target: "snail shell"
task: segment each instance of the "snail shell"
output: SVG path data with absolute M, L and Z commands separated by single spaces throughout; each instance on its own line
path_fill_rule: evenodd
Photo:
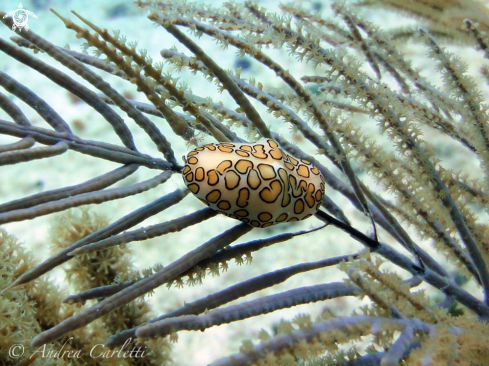
M 255 143 L 211 143 L 196 148 L 188 153 L 187 162 L 183 171 L 183 179 L 190 191 L 205 204 L 229 217 L 239 220 L 255 227 L 265 228 L 278 223 L 297 221 L 307 219 L 319 209 L 324 193 L 324 179 L 317 167 L 305 160 L 297 159 L 283 151 L 273 139 L 263 139 Z

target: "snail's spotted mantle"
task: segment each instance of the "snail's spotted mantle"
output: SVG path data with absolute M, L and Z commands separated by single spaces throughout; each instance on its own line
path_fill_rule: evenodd
M 255 143 L 213 143 L 198 147 L 188 153 L 183 173 L 184 182 L 193 194 L 208 206 L 230 217 L 257 227 L 265 228 L 278 223 L 298 221 L 309 218 L 319 209 L 324 193 L 324 179 L 319 170 L 308 161 L 297 159 L 283 151 L 275 141 L 270 139 L 263 139 Z

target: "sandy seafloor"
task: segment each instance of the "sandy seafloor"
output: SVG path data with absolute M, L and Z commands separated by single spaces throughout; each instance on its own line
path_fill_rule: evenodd
M 230 263 L 228 272 L 217 278 L 208 276 L 201 286 L 180 289 L 160 287 L 149 300 L 155 315 L 168 311 L 233 284 L 259 274 L 299 263 L 356 252 L 362 247 L 337 229 L 329 228 L 322 231 L 295 239 L 254 253 L 253 265 L 240 266 Z M 138 40 L 138 47 L 146 48 L 155 60 L 159 60 L 159 50 L 177 43 L 174 39 L 147 19 L 145 14 L 135 10 L 129 1 L 88 1 L 33 0 L 23 2 L 24 8 L 32 11 L 39 17 L 29 19 L 30 29 L 61 47 L 68 43 L 73 50 L 79 50 L 80 41 L 47 8 L 52 7 L 66 17 L 75 18 L 69 11 L 73 9 L 102 28 L 119 29 L 131 40 Z M 238 351 L 241 339 L 250 339 L 256 342 L 256 334 L 263 328 L 268 330 L 282 318 L 290 319 L 297 313 L 308 312 L 315 316 L 327 308 L 338 315 L 348 315 L 352 306 L 357 300 L 349 298 L 301 306 L 200 332 L 179 332 L 179 342 L 174 346 L 174 359 L 178 365 L 204 365 L 215 359 Z M 62 156 L 0 168 L 0 203 L 43 191 L 80 183 L 115 168 L 117 164 L 69 151 Z M 75 103 L 68 93 L 39 74 L 0 53 L 0 69 L 30 88 L 49 103 L 72 127 L 75 133 L 83 138 L 120 144 L 108 123 L 83 103 Z M 134 254 L 134 265 L 141 269 L 160 263 L 166 265 L 212 237 L 236 224 L 234 220 L 222 217 L 217 217 L 178 233 L 147 241 L 129 244 Z M 4 225 L 9 232 L 18 236 L 40 261 L 50 257 L 49 228 L 53 220 L 51 215 L 29 221 Z M 180 175 L 175 174 L 166 184 L 136 196 L 92 207 L 93 211 L 106 214 L 113 221 L 169 192 L 183 186 Z M 248 296 L 246 300 L 267 294 L 275 293 L 301 286 L 342 280 L 345 276 L 333 267 L 296 276 L 272 289 Z M 204 206 L 190 194 L 178 205 L 145 221 L 144 225 L 155 224 L 187 214 Z M 274 226 L 268 229 L 256 230 L 242 238 L 238 242 L 316 227 L 322 223 L 312 218 L 301 223 Z M 233 105 L 227 96 L 218 94 L 213 86 L 200 77 L 184 73 L 181 77 L 195 93 L 203 97 L 209 96 Z M 223 68 L 232 68 L 237 60 L 234 50 L 222 51 L 210 38 L 202 37 L 198 44 L 214 56 Z M 331 196 L 345 211 L 353 223 L 364 232 L 371 232 L 368 221 L 342 197 L 332 191 Z M 186 144 L 167 127 L 164 120 L 150 117 L 169 139 L 178 159 L 187 152 Z M 124 117 L 132 131 L 139 150 L 154 156 L 160 156 L 151 142 L 133 122 Z M 144 95 L 137 93 L 133 85 L 120 79 L 101 73 L 112 86 L 131 98 L 146 102 Z M 251 68 L 241 73 L 244 78 L 252 77 L 263 80 L 264 86 L 281 86 L 255 63 L 251 63 Z M 150 178 L 159 172 L 140 167 L 137 172 L 115 186 L 129 185 Z M 296 78 L 314 71 L 308 66 L 286 65 L 292 61 L 285 50 L 275 53 L 286 67 L 296 71 Z M 35 126 L 48 127 L 36 113 L 17 99 L 13 98 Z M 288 127 L 264 113 L 267 122 L 278 132 L 288 134 Z M 49 277 L 62 288 L 65 286 L 63 270 L 57 269 L 49 273 Z M 17 8 L 19 1 L 3 0 L 0 8 L 6 12 Z M 314 149 L 299 137 L 295 142 L 308 153 L 314 154 Z M 454 153 L 455 165 L 466 163 L 466 155 Z M 7 38 L 14 33 L 1 25 L 0 37 Z M 16 141 L 11 137 L 0 136 L 0 144 Z M 47 56 L 40 54 L 40 58 L 53 65 L 58 64 Z M 391 238 L 381 230 L 381 239 L 391 243 Z M 1 110 L 0 119 L 10 120 Z M 369 178 L 363 175 L 363 179 L 370 184 Z M 60 65 L 61 70 L 73 75 Z M 395 19 L 383 20 L 393 23 Z M 480 53 L 475 62 L 480 62 Z M 317 157 L 326 164 L 323 157 Z

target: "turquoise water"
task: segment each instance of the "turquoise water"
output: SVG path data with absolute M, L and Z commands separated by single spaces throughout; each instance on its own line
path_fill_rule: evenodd
M 118 29 L 130 40 L 137 40 L 139 48 L 146 48 L 155 60 L 159 60 L 159 49 L 170 47 L 176 43 L 174 39 L 147 19 L 145 14 L 134 9 L 130 1 L 54 1 L 24 1 L 23 8 L 34 13 L 37 17 L 29 16 L 28 23 L 29 29 L 58 46 L 69 45 L 70 49 L 79 51 L 81 42 L 48 8 L 53 8 L 63 16 L 76 21 L 71 9 L 103 28 Z M 161 288 L 149 300 L 158 314 L 175 308 L 232 284 L 268 271 L 299 263 L 346 253 L 347 236 L 335 230 L 334 237 L 327 238 L 319 233 L 294 239 L 275 248 L 265 249 L 254 255 L 253 266 L 239 266 L 230 263 L 228 272 L 218 278 L 207 277 L 204 285 L 180 290 Z M 118 165 L 72 152 L 68 152 L 58 157 L 1 168 L 0 201 L 4 202 L 48 190 L 79 183 L 115 168 Z M 229 325 L 210 329 L 204 335 L 200 333 L 182 332 L 175 348 L 175 358 L 180 365 L 202 364 L 237 351 L 240 339 L 254 337 L 261 328 L 277 322 L 281 317 L 290 318 L 300 311 L 320 312 L 325 304 L 291 309 Z M 0 69 L 30 88 L 58 112 L 81 138 L 119 143 L 111 128 L 90 109 L 41 75 L 0 53 Z M 169 236 L 132 245 L 135 265 L 142 269 L 160 263 L 166 265 L 220 232 L 235 225 L 236 221 L 221 216 L 208 222 Z M 43 216 L 30 221 L 5 225 L 6 229 L 21 238 L 39 261 L 51 256 L 49 248 L 49 231 L 52 221 L 51 216 Z M 139 207 L 152 201 L 165 194 L 183 186 L 179 175 L 175 175 L 166 185 L 134 197 L 97 206 L 92 209 L 108 216 L 113 221 Z M 273 289 L 252 295 L 248 299 L 305 285 L 310 285 L 324 281 L 335 281 L 343 277 L 333 270 L 319 271 L 296 277 Z M 203 207 L 199 201 L 190 196 L 170 212 L 158 215 L 146 221 L 145 225 L 166 221 L 194 211 Z M 183 73 L 182 80 L 197 94 L 203 97 L 209 96 L 229 102 L 229 98 L 218 93 L 212 85 L 188 73 Z M 198 44 L 216 57 L 222 67 L 233 68 L 238 59 L 233 50 L 223 52 L 213 41 L 203 37 Z M 284 232 L 310 228 L 321 225 L 315 218 L 304 222 L 285 227 L 279 226 L 249 234 L 239 242 Z M 104 79 L 129 98 L 147 102 L 144 96 L 137 93 L 133 85 L 117 78 L 100 72 Z M 128 120 L 139 149 L 155 156 L 160 155 L 141 130 Z M 188 147 L 160 120 L 152 118 L 169 138 L 178 158 L 186 153 Z M 46 123 L 30 108 L 13 98 L 34 125 L 47 128 Z M 126 186 L 152 177 L 156 172 L 140 168 L 137 173 L 120 184 Z M 36 54 L 40 59 L 62 70 L 81 83 L 85 82 L 44 54 Z M 64 273 L 59 268 L 50 273 L 50 277 L 61 286 L 65 285 Z M 18 9 L 18 1 L 3 1 L 0 7 L 5 12 Z M 262 70 L 253 67 L 242 72 L 245 77 L 260 77 Z M 7 39 L 15 33 L 1 25 L 0 37 Z M 17 139 L 0 135 L 0 143 L 10 143 Z M 335 306 L 344 306 L 349 300 L 340 300 Z M 0 119 L 10 120 L 1 110 Z M 237 64 L 244 69 L 245 64 Z M 270 122 L 272 118 L 265 114 Z

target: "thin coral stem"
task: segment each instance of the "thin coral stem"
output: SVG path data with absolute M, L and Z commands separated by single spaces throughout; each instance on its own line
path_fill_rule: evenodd
M 485 319 L 489 319 L 489 306 L 487 306 L 481 301 L 460 287 L 452 280 L 446 277 L 441 276 L 437 273 L 426 267 L 424 273 L 422 274 L 416 269 L 411 260 L 404 256 L 387 245 L 380 244 L 375 252 L 400 267 L 408 271 L 415 276 L 421 276 L 423 280 L 441 291 L 448 296 L 455 296 L 460 303 L 466 306 L 481 317 Z
M 85 254 L 90 252 L 102 250 L 118 245 L 122 245 L 137 241 L 142 241 L 170 233 L 179 231 L 213 217 L 218 214 L 216 211 L 207 207 L 188 215 L 159 224 L 154 225 L 112 236 L 108 238 L 87 245 L 76 249 L 68 254 L 73 256 Z
M 47 158 L 63 154 L 68 150 L 68 146 L 65 142 L 61 141 L 51 146 L 32 148 L 3 152 L 0 153 L 0 165 L 8 165 L 35 160 Z
M 58 15 L 68 27 L 74 29 L 85 37 L 89 42 L 102 51 L 117 65 L 124 71 L 129 78 L 138 85 L 139 89 L 145 93 L 148 98 L 165 117 L 175 133 L 180 135 L 187 140 L 191 137 L 191 131 L 172 109 L 165 104 L 163 99 L 158 97 L 155 92 L 140 76 L 139 72 L 135 72 L 132 67 L 102 42 L 99 42 L 97 38 L 90 36 L 86 30 L 82 30 L 74 23 Z M 151 64 L 147 62 L 143 56 L 137 54 L 135 50 L 127 47 L 124 43 L 117 41 L 114 37 L 110 36 L 106 30 L 102 30 L 92 23 L 85 19 L 75 12 L 72 12 L 82 21 L 96 31 L 105 41 L 110 43 L 124 54 L 129 57 L 151 77 L 158 83 L 168 90 L 184 106 L 184 110 L 187 109 L 207 128 L 218 141 L 228 141 L 228 139 L 217 130 L 209 120 L 200 114 L 173 84 L 172 82 L 162 77 L 160 72 L 154 69 Z
M 128 110 L 129 107 L 121 100 L 122 96 L 99 76 L 90 70 L 74 58 L 58 48 L 46 40 L 36 34 L 31 30 L 28 32 L 21 32 L 17 30 L 18 34 L 27 40 L 65 66 L 79 75 L 101 91 L 117 103 L 124 110 Z M 114 130 L 126 147 L 133 150 L 136 150 L 131 132 L 125 123 L 118 123 L 113 125 Z M 12 24 L 12 20 L 9 18 L 3 19 L 3 11 L 0 15 L 1 20 L 10 28 Z
M 198 263 L 198 267 L 206 269 L 218 264 L 223 263 L 234 258 L 240 258 L 244 255 L 249 256 L 254 252 L 273 245 L 290 240 L 296 237 L 304 235 L 323 229 L 326 225 L 324 225 L 314 229 L 288 233 L 280 234 L 269 238 L 259 239 L 232 246 L 219 251 Z
M 380 242 L 374 240 L 355 229 L 332 217 L 319 209 L 315 216 L 323 221 L 332 224 L 350 234 L 355 239 L 370 250 L 380 255 L 400 267 L 408 271 L 415 276 L 421 276 L 425 281 L 438 289 L 448 296 L 455 296 L 459 302 L 465 305 L 481 317 L 489 319 L 489 307 L 472 295 L 458 286 L 450 276 L 444 276 L 430 269 L 428 264 L 423 270 L 406 257 L 389 246 Z M 422 255 L 422 250 L 419 254 Z
M 203 62 L 221 83 L 230 94 L 236 102 L 243 110 L 247 116 L 253 123 L 260 132 L 263 137 L 271 138 L 270 132 L 264 121 L 256 110 L 242 92 L 236 85 L 228 73 L 218 66 L 216 62 L 205 53 L 199 46 L 183 33 L 173 24 L 167 24 L 163 18 L 161 25 L 176 38 L 186 47 L 195 54 L 198 59 Z
M 16 123 L 23 126 L 30 126 L 31 124 L 27 118 L 18 106 L 10 100 L 7 96 L 0 92 L 0 108 L 4 110 L 12 119 Z M 0 45 L 2 40 L 0 37 Z
M 486 35 L 480 32 L 478 28 L 478 24 L 474 24 L 474 22 L 468 19 L 465 19 L 465 26 L 466 24 L 468 30 L 471 31 L 474 37 L 483 51 L 484 51 L 485 56 L 483 56 L 487 59 L 489 59 L 489 40 L 486 36 Z
M 284 334 L 263 342 L 256 346 L 250 351 L 244 353 L 234 354 L 228 357 L 222 358 L 213 362 L 208 366 L 244 366 L 257 361 L 264 357 L 268 353 L 276 353 L 285 348 L 296 344 L 300 342 L 307 342 L 317 337 L 322 333 L 335 330 L 351 332 L 353 328 L 365 323 L 371 325 L 372 329 L 381 327 L 384 324 L 399 327 L 404 330 L 409 325 L 412 329 L 426 333 L 430 332 L 433 326 L 416 320 L 382 318 L 378 318 L 365 316 L 352 316 L 352 317 L 321 322 L 304 329 L 295 330 L 290 334 Z
M 257 100 L 267 107 L 275 111 L 279 111 L 286 120 L 298 128 L 304 137 L 310 141 L 319 149 L 325 153 L 330 159 L 334 160 L 330 154 L 328 155 L 330 149 L 330 145 L 310 127 L 308 125 L 301 117 L 289 108 L 269 94 L 235 76 L 231 76 L 232 81 L 245 93 Z M 164 50 L 160 52 L 164 58 L 177 58 L 189 65 L 192 69 L 200 71 L 207 75 L 209 72 L 208 68 L 200 61 L 195 62 L 188 57 L 182 54 L 172 50 Z M 248 117 L 247 121 L 251 121 Z
M 168 318 L 179 317 L 184 315 L 199 314 L 204 312 L 221 306 L 237 299 L 267 288 L 274 286 L 285 281 L 294 275 L 308 271 L 335 265 L 341 262 L 356 258 L 359 254 L 354 254 L 330 258 L 316 262 L 304 263 L 267 273 L 247 280 L 195 301 L 191 303 L 187 303 L 182 307 L 152 320 L 148 323 L 154 323 Z M 138 326 L 115 335 L 110 338 L 105 345 L 110 348 L 113 348 L 122 345 L 126 339 L 135 337 L 135 333 L 139 326 Z M 317 290 L 322 290 L 331 291 L 335 285 L 328 284 L 324 287 L 318 287 Z M 351 294 L 355 294 L 355 289 L 351 289 Z M 345 286 L 345 292 L 349 288 Z
M 97 37 L 92 35 L 85 29 L 83 29 L 67 19 L 62 17 L 57 13 L 53 11 L 56 15 L 64 21 L 68 29 L 73 29 L 88 42 L 104 52 L 109 58 L 122 68 L 126 75 L 130 78 L 132 82 L 136 82 L 138 89 L 144 92 L 153 103 L 157 102 L 162 103 L 156 96 L 155 92 L 143 80 L 138 72 L 134 70 L 130 64 L 122 59 L 113 49 L 109 48 L 105 42 L 101 42 Z M 123 98 L 119 98 L 113 101 L 124 110 L 146 133 L 155 144 L 157 148 L 171 164 L 178 166 L 170 143 L 153 122 L 141 113 Z M 179 119 L 167 106 L 159 109 L 166 115 L 169 120 Z M 184 122 L 178 120 L 181 124 Z
M 360 48 L 363 52 L 369 64 L 376 74 L 379 80 L 382 78 L 380 69 L 377 63 L 374 53 L 365 40 L 362 36 L 353 18 L 351 13 L 347 11 L 343 11 L 340 13 L 346 23 L 350 29 L 354 41 L 360 44 Z M 333 9 L 337 10 L 337 9 L 333 4 Z
M 154 105 L 146 103 L 140 102 L 134 100 L 126 99 L 128 103 L 130 103 L 136 108 L 142 112 L 148 114 L 161 118 L 166 118 Z M 198 124 L 194 127 L 191 124 L 195 119 L 179 112 L 175 112 L 181 119 L 185 120 L 189 128 L 194 128 L 210 136 L 212 135 L 202 124 Z M 104 102 L 110 105 L 114 105 L 114 102 L 109 98 L 103 95 L 98 95 Z
M 279 111 L 286 120 L 295 126 L 297 126 L 302 135 L 312 143 L 329 158 L 334 161 L 334 158 L 330 152 L 331 146 L 318 134 L 301 118 L 289 108 L 287 107 L 279 101 L 268 94 L 262 91 L 258 88 L 240 79 L 234 78 L 234 80 L 241 89 L 249 95 L 253 97 L 272 110 Z
M 339 297 L 353 296 L 357 293 L 357 289 L 352 286 L 347 286 L 341 282 L 337 282 L 299 288 L 268 296 L 263 297 L 236 305 L 214 310 L 204 315 L 184 315 L 166 319 L 140 326 L 136 331 L 136 336 L 140 338 L 163 337 L 175 332 L 182 330 L 203 330 L 217 325 L 226 324 L 282 309 L 313 302 L 322 301 Z
M 0 153 L 11 151 L 27 149 L 31 147 L 35 144 L 35 140 L 33 138 L 29 137 L 25 137 L 20 140 L 14 143 L 2 145 L 0 145 Z
M 276 134 L 273 134 L 274 138 L 280 143 L 283 148 L 294 156 L 310 161 L 320 170 L 328 185 L 342 194 L 359 210 L 362 211 L 362 207 L 359 202 L 353 191 L 324 166 L 311 156 L 304 153 L 297 147 L 291 144 Z M 382 212 L 374 205 L 370 203 L 370 209 L 376 222 L 399 242 L 402 243 L 403 239 L 384 216 Z M 415 248 L 423 263 L 442 276 L 450 277 L 450 274 L 427 253 L 422 249 L 419 245 L 415 244 Z M 342 220 L 347 227 L 348 225 L 348 221 Z
M 351 281 L 361 289 L 374 303 L 385 311 L 389 315 L 394 318 L 401 319 L 405 319 L 405 316 L 396 309 L 382 294 L 377 292 L 373 289 L 371 285 L 360 273 L 357 269 L 353 267 L 349 267 L 347 273 L 347 274 Z
M 343 171 L 348 178 L 359 201 L 366 215 L 370 217 L 373 227 L 375 233 L 376 231 L 375 224 L 369 209 L 368 203 L 360 187 L 356 176 L 347 158 L 343 149 L 336 136 L 332 133 L 328 127 L 327 117 L 311 96 L 289 72 L 282 68 L 279 64 L 251 45 L 241 39 L 230 34 L 192 20 L 183 18 L 173 18 L 171 22 L 175 24 L 194 27 L 198 30 L 213 36 L 217 35 L 236 47 L 241 49 L 276 73 L 305 103 L 312 113 L 315 119 L 323 126 L 328 138 L 335 150 L 336 155 L 336 162 L 339 163 Z M 160 14 L 150 14 L 149 19 L 159 22 L 170 21 Z M 250 2 L 245 5 L 252 11 L 260 13 Z
M 129 164 L 133 163 L 153 169 L 166 170 L 173 168 L 167 161 L 149 156 L 123 147 L 110 144 L 105 142 L 85 140 L 78 137 L 34 126 L 22 126 L 6 121 L 0 120 L 0 133 L 23 138 L 30 137 L 34 139 L 38 142 L 47 145 L 53 145 L 61 141 L 65 142 L 71 150 L 110 161 L 123 164 Z
M 0 213 L 0 224 L 18 221 L 26 220 L 75 207 L 90 204 L 99 204 L 107 201 L 119 199 L 137 194 L 154 188 L 167 181 L 171 176 L 171 171 L 166 171 L 148 180 L 133 185 L 128 187 L 107 189 L 93 192 L 83 193 L 73 197 L 61 199 L 57 201 L 45 203 L 29 208 L 13 210 L 8 212 Z
M 61 302 L 71 305 L 77 303 L 84 303 L 88 300 L 108 297 L 128 287 L 134 283 L 133 281 L 127 281 L 120 284 L 103 286 L 83 291 L 77 294 L 68 296 Z
M 397 339 L 392 345 L 385 355 L 382 358 L 380 365 L 383 366 L 393 366 L 398 365 L 401 359 L 409 348 L 413 343 L 414 339 L 413 328 L 409 326 L 406 326 Z
M 483 287 L 485 301 L 489 304 L 489 274 L 488 270 L 477 243 L 463 216 L 454 201 L 448 189 L 425 151 L 419 145 L 416 138 L 408 132 L 398 116 L 389 105 L 386 99 L 380 94 L 374 92 L 371 87 L 367 84 L 362 76 L 355 72 L 352 73 L 351 67 L 340 60 L 331 52 L 326 51 L 319 46 L 311 43 L 303 36 L 283 25 L 278 26 L 273 25 L 277 32 L 284 32 L 288 38 L 292 38 L 297 42 L 306 48 L 311 48 L 320 55 L 324 62 L 332 67 L 345 77 L 348 82 L 365 92 L 367 98 L 378 112 L 389 122 L 389 126 L 401 137 L 404 142 L 404 146 L 415 154 L 419 162 L 419 166 L 431 177 L 440 200 L 448 212 L 464 243 L 474 263 L 478 270 Z M 365 211 L 366 200 L 360 202 Z M 349 180 L 354 185 L 355 180 Z M 357 188 L 355 192 L 358 196 Z M 323 121 L 319 119 L 320 123 Z
M 71 134 L 71 129 L 58 113 L 51 108 L 48 103 L 47 103 L 28 88 L 23 85 L 5 73 L 0 70 L 0 86 L 1 86 L 24 102 L 32 108 L 50 125 L 58 132 L 64 132 Z
M 174 278 L 203 259 L 220 249 L 228 245 L 254 228 L 244 223 L 236 226 L 222 233 L 203 244 L 162 269 L 162 270 L 140 281 L 93 306 L 63 321 L 52 328 L 37 335 L 30 343 L 33 347 L 42 345 L 52 341 L 71 331 L 82 327 L 88 324 L 113 310 L 118 308 L 126 304 L 140 296 L 158 287 Z
M 473 275 L 475 280 L 480 284 L 481 283 L 477 269 L 468 254 L 463 249 L 456 240 L 449 235 L 438 220 L 433 220 L 427 211 L 420 206 L 423 206 L 419 203 L 416 207 L 415 211 L 416 215 L 408 215 L 406 212 L 384 200 L 380 198 L 379 199 L 383 204 L 402 216 L 404 216 L 409 221 L 416 224 L 418 223 L 417 219 L 421 217 L 425 221 L 429 228 L 433 230 L 435 239 L 437 239 L 450 249 L 460 262 L 465 265 L 466 269 Z M 415 203 L 418 203 L 416 197 L 410 194 L 410 195 Z M 415 243 L 414 245 L 419 254 L 419 248 Z M 407 190 L 406 193 L 410 193 Z M 425 257 L 424 261 L 426 261 Z
M 59 189 L 47 191 L 20 199 L 11 201 L 0 205 L 0 213 L 32 207 L 37 205 L 75 196 L 81 194 L 101 190 L 110 186 L 134 173 L 138 169 L 138 165 L 134 164 L 132 164 L 121 167 L 80 184 L 66 187 Z
M 159 199 L 132 212 L 104 228 L 97 231 L 85 237 L 59 252 L 42 263 L 20 275 L 10 286 L 0 291 L 0 294 L 15 286 L 29 282 L 39 277 L 47 272 L 72 258 L 73 257 L 67 254 L 76 249 L 92 242 L 99 241 L 103 239 L 119 233 L 130 228 L 168 208 L 180 202 L 189 192 L 189 190 L 181 190 L 179 189 L 164 196 Z
M 119 115 L 104 103 L 100 99 L 94 92 L 89 89 L 55 68 L 41 61 L 21 50 L 0 39 L 0 50 L 19 61 L 42 74 L 51 80 L 55 83 L 69 91 L 74 95 L 84 101 L 103 116 L 113 127 L 116 132 L 119 131 L 122 142 L 132 140 L 131 134 L 124 121 Z
M 329 196 L 325 194 L 322 200 L 322 207 L 338 219 L 346 224 L 351 225 L 350 221 L 341 209 Z

